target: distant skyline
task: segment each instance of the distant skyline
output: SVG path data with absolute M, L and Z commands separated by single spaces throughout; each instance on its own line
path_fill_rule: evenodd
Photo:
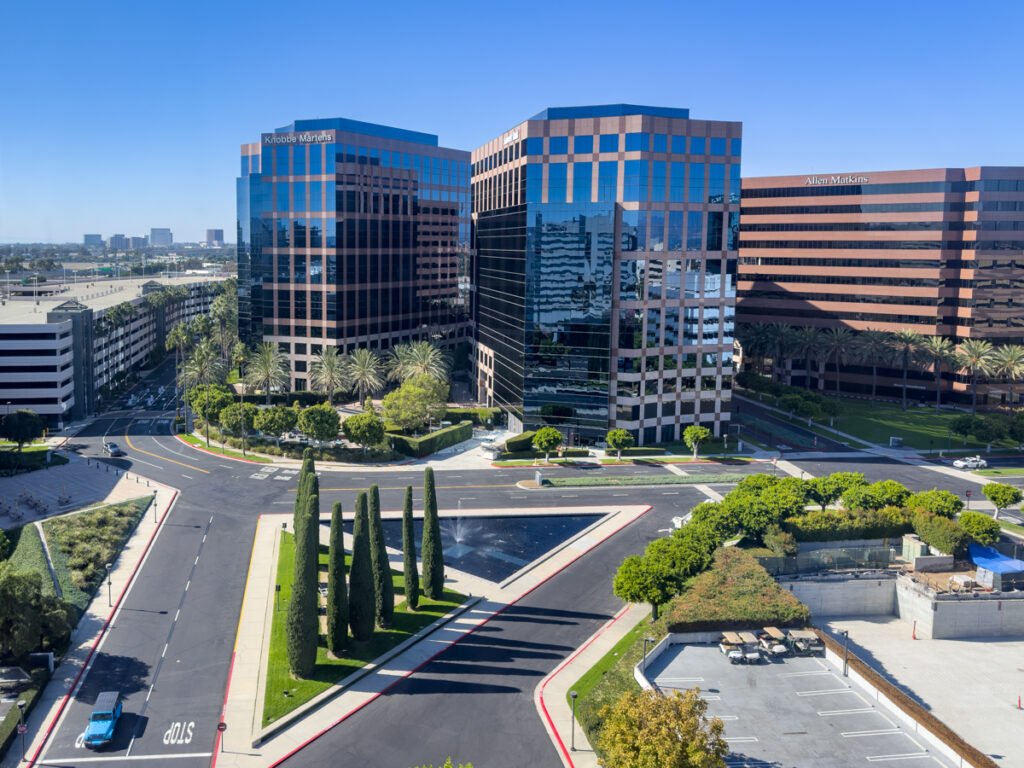
M 865 172 L 891 169 L 986 165 L 1024 165 L 1024 100 L 1020 99 L 1019 31 L 1024 23 L 1024 6 L 983 0 L 968 9 L 954 2 L 827 4 L 817 2 L 701 4 L 651 2 L 629 6 L 608 2 L 519 3 L 494 9 L 471 2 L 372 4 L 197 3 L 76 2 L 58 0 L 45 4 L 5 3 L 0 10 L 6 64 L 0 74 L 0 98 L 6 118 L 0 125 L 0 242 L 81 242 L 84 233 L 147 235 L 152 227 L 170 227 L 177 241 L 201 241 L 207 228 L 224 228 L 227 241 L 235 241 L 235 183 L 240 145 L 296 119 L 341 116 L 437 134 L 442 145 L 469 150 L 549 106 L 624 102 L 689 108 L 694 118 L 744 122 L 743 175 Z

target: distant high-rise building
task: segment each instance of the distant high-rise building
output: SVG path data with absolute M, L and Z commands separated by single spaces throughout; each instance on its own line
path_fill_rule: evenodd
M 130 250 L 141 250 L 146 248 L 148 244 L 148 239 L 144 236 L 138 237 L 134 236 L 129 238 Z
M 85 234 L 83 237 L 83 243 L 86 248 L 103 248 L 103 239 L 101 234 Z
M 224 233 L 223 229 L 206 229 L 206 242 L 209 247 L 221 247 L 224 243 Z
M 170 229 L 166 228 L 151 228 L 149 242 L 152 247 L 170 247 L 173 243 L 173 235 Z
M 123 234 L 113 234 L 109 239 L 108 244 L 108 248 L 113 251 L 124 251 L 128 249 L 128 238 Z

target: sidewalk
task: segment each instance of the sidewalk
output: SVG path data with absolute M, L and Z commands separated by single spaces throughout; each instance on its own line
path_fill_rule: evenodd
M 162 526 L 178 493 L 176 489 L 150 480 L 148 484 L 136 482 L 136 475 L 123 475 L 103 501 L 112 502 L 156 492 L 155 523 L 153 506 L 144 514 L 135 531 L 114 563 L 110 578 L 113 587 L 114 605 L 110 608 L 103 599 L 104 589 L 98 591 L 72 634 L 69 648 L 28 719 L 29 739 L 26 750 L 29 767 L 39 760 L 47 737 L 63 714 L 69 695 L 74 695 L 82 677 L 108 628 L 115 618 L 152 543 Z M 22 764 L 20 749 L 12 747 L 0 764 L 0 768 L 16 768 Z
M 571 686 L 602 658 L 635 626 L 650 615 L 650 607 L 645 604 L 630 604 L 625 607 L 536 686 L 534 697 L 538 712 L 564 766 L 568 768 L 595 768 L 598 764 L 596 755 L 581 727 L 573 721 L 572 711 L 568 696 Z
M 282 522 L 290 522 L 291 515 L 262 515 L 257 529 L 233 655 L 223 719 L 228 725 L 223 754 L 219 743 L 215 745 L 215 765 L 250 768 L 274 765 L 367 705 L 459 640 L 471 633 L 647 511 L 649 507 L 636 505 L 597 508 L 587 507 L 587 511 L 607 514 L 607 518 L 569 541 L 542 560 L 501 585 L 449 571 L 448 585 L 480 600 L 378 668 L 366 670 L 344 690 L 328 692 L 334 695 L 320 706 L 305 713 L 285 729 L 253 747 L 258 738 L 263 706 L 262 678 L 269 641 L 277 544 Z M 394 564 L 401 558 L 394 552 L 388 552 Z

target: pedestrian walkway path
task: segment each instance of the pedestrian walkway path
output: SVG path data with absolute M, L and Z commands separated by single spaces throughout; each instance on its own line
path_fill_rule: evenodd
M 141 519 L 135 531 L 114 563 L 110 575 L 114 605 L 109 606 L 102 589 L 88 606 L 71 637 L 69 650 L 55 671 L 40 700 L 28 717 L 29 737 L 26 752 L 30 759 L 27 765 L 33 765 L 38 761 L 49 735 L 61 718 L 69 698 L 75 694 L 84 672 L 102 642 L 108 628 L 115 618 L 152 543 L 167 517 L 177 495 L 176 489 L 151 481 L 147 483 L 122 473 L 101 501 L 111 503 L 152 493 L 156 494 L 154 505 Z M 15 768 L 20 765 L 20 750 L 10 749 L 0 764 L 0 768 Z
M 479 600 L 469 608 L 380 666 L 365 671 L 360 679 L 292 723 L 287 729 L 258 742 L 263 703 L 261 678 L 268 649 L 277 545 L 283 523 L 290 525 L 291 515 L 263 515 L 258 524 L 237 634 L 223 718 L 228 725 L 223 746 L 218 743 L 215 750 L 215 764 L 243 768 L 273 765 L 340 723 L 486 622 L 646 512 L 650 507 L 636 505 L 627 507 L 586 508 L 586 512 L 607 514 L 606 518 L 500 585 L 449 570 L 447 585 Z M 393 567 L 399 563 L 398 554 L 390 551 Z

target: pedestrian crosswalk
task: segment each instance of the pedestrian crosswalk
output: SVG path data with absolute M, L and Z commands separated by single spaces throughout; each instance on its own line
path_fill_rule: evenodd
M 298 473 L 298 469 L 281 469 L 277 467 L 263 467 L 258 471 L 250 475 L 250 479 L 265 480 L 289 481 L 293 480 Z

